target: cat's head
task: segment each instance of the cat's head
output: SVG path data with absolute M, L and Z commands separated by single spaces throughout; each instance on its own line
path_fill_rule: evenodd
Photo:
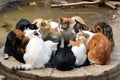
M 75 22 L 70 18 L 59 18 L 59 27 L 61 30 L 65 30 L 69 28 L 71 23 L 72 24 Z
M 50 40 L 46 40 L 48 41 L 45 41 L 45 44 L 53 50 L 51 51 L 56 51 L 57 49 L 58 42 L 54 42 Z
M 90 26 L 89 31 L 90 31 L 94 33 L 96 33 L 101 32 L 102 34 L 103 30 L 101 27 L 102 26 L 96 25 L 91 27 Z
M 31 39 L 36 36 L 40 38 L 42 38 L 42 35 L 40 34 L 39 29 L 37 30 L 33 30 L 27 29 L 23 32 L 25 32 L 25 36 L 29 37 Z
M 51 19 L 47 20 L 44 20 L 40 18 L 36 19 L 33 21 L 33 24 L 37 24 L 36 25 L 41 31 L 46 32 L 50 32 L 51 27 L 50 26 Z
M 18 29 L 22 31 L 23 31 L 28 28 L 31 29 L 39 29 L 37 27 L 32 24 L 31 23 L 29 20 L 23 18 L 19 20 L 16 25 L 16 29 Z
M 89 38 L 90 37 L 89 34 L 86 33 L 81 30 L 76 34 L 76 41 L 78 41 L 82 39 L 84 39 L 84 40 Z
M 76 34 L 77 32 L 78 34 L 79 30 L 87 30 L 88 28 L 86 25 L 81 23 L 75 19 L 75 23 L 76 22 L 73 28 Z

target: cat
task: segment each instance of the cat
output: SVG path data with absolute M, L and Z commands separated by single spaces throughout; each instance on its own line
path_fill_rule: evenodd
M 29 20 L 23 18 L 21 19 L 17 22 L 17 23 L 15 28 L 20 30 L 23 31 L 28 28 L 31 29 L 38 29 L 35 22 L 33 25 Z
M 54 43 L 51 41 L 47 41 L 45 42 L 41 39 L 43 38 L 37 37 L 39 36 L 33 36 L 29 38 L 31 39 L 30 40 L 26 48 L 26 53 L 24 55 L 25 64 L 14 66 L 11 68 L 14 70 L 29 70 L 37 68 L 44 68 L 45 66 L 48 62 L 52 54 L 52 52 L 57 50 L 57 44 L 59 43 Z M 33 30 L 32 34 L 33 32 L 33 35 L 34 35 L 34 30 Z
M 41 35 L 42 35 L 42 39 L 45 40 L 48 35 L 49 34 L 51 29 L 50 22 L 52 20 L 46 20 L 39 18 L 38 18 L 34 20 L 33 23 L 34 25 L 36 22 L 36 25 L 40 31 Z
M 73 20 L 70 18 L 59 18 L 59 29 L 62 37 L 61 38 L 61 43 L 60 47 L 63 48 L 64 48 L 64 42 L 68 43 L 68 46 L 71 46 L 71 43 L 70 45 L 69 40 L 74 40 L 75 36 L 76 35 L 72 32 L 73 30 L 73 26 L 75 25 L 74 20 Z
M 25 63 L 23 59 L 23 56 L 25 52 L 26 45 L 28 44 L 29 40 L 29 38 L 24 35 L 24 31 L 23 33 L 22 31 L 18 29 L 13 29 L 15 30 L 10 31 L 8 34 L 6 39 L 4 51 L 5 55 L 4 59 L 8 59 L 10 55 L 11 56 L 12 56 L 17 60 L 23 63 Z
M 75 61 L 76 59 L 72 51 L 71 52 L 71 48 L 66 46 L 66 44 L 64 48 L 59 48 L 61 47 L 58 48 L 55 54 L 52 58 L 51 63 L 53 67 L 59 70 L 65 71 L 72 70 L 74 67 Z
M 76 21 L 81 23 L 85 25 L 86 25 L 86 24 L 83 19 L 79 16 L 74 16 L 70 18 L 62 17 L 64 18 L 59 18 L 59 29 L 61 33 L 62 36 L 61 41 L 61 45 L 60 45 L 62 49 L 64 46 L 64 42 L 67 42 L 69 47 L 70 45 L 71 47 L 71 45 L 69 41 L 70 40 L 74 40 L 75 38 L 76 33 L 74 29 L 75 25 L 76 25 Z
M 75 65 L 77 67 L 83 66 L 85 63 L 87 59 L 87 49 L 85 45 L 85 41 L 86 40 L 82 39 L 78 41 L 74 41 L 70 40 L 70 42 L 72 46 L 72 48 L 71 49 L 74 54 L 76 58 Z
M 100 22 L 91 27 L 89 27 L 89 31 L 93 32 L 94 33 L 98 33 L 98 32 L 102 33 L 108 38 L 111 43 L 111 47 L 113 47 L 111 49 L 113 50 L 115 45 L 113 37 L 113 34 L 112 27 L 108 24 L 104 22 Z
M 88 60 L 89 60 L 91 64 L 95 64 L 104 65 L 108 63 L 110 58 L 111 48 L 111 47 L 110 43 L 108 39 L 104 34 L 100 33 L 96 33 L 96 34 L 89 31 L 81 31 L 77 34 L 76 38 L 77 36 L 76 40 L 79 40 L 85 38 L 88 51 L 87 56 L 88 56 Z
M 80 31 L 78 30 L 88 30 L 89 28 L 85 23 L 81 23 L 80 21 L 75 20 L 76 24 L 74 25 L 73 30 L 76 34 Z
M 39 29 L 40 29 L 40 33 L 41 33 L 43 37 L 42 38 L 44 41 L 49 40 L 51 40 L 55 42 L 59 42 L 61 39 L 61 34 L 59 30 L 58 23 L 54 21 L 50 20 L 52 19 L 44 20 L 40 18 L 36 19 L 32 22 L 35 23 L 37 22 L 37 24 L 36 24 Z
M 26 29 L 24 31 L 26 38 L 27 36 L 30 40 L 31 39 L 36 36 L 40 38 L 42 38 L 42 36 L 39 31 L 39 29 L 36 30 Z

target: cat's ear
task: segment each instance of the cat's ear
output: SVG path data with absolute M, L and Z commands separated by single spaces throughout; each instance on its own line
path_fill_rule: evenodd
M 45 26 L 46 25 L 45 21 L 42 21 L 41 24 L 41 26 Z
M 84 36 L 84 33 L 82 29 L 80 29 L 79 32 L 81 36 Z
M 46 20 L 47 23 L 49 23 L 53 20 L 51 19 Z
M 89 38 L 90 36 L 88 34 L 84 34 L 85 38 Z
M 62 23 L 63 19 L 59 17 L 58 19 L 60 23 L 61 21 Z
M 101 31 L 101 27 L 97 25 L 96 24 L 95 28 L 97 32 L 100 32 Z
M 76 24 L 77 23 L 81 23 L 80 22 L 75 19 Z

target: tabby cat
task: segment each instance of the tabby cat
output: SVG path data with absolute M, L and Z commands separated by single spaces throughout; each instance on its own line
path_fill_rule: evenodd
M 99 32 L 104 34 L 109 40 L 111 44 L 112 49 L 111 47 L 112 51 L 113 50 L 115 45 L 113 37 L 113 33 L 112 28 L 111 26 L 104 22 L 100 22 L 98 23 L 94 26 L 89 28 L 89 32 L 90 31 L 94 33 L 98 33 Z

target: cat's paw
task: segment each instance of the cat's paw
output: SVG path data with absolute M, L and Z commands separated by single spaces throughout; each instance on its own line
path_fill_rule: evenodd
M 4 60 L 7 60 L 9 57 L 9 55 L 5 53 Z
M 64 44 L 63 46 L 61 43 L 60 48 L 64 48 Z
M 66 46 L 71 47 L 72 45 L 70 43 Z

